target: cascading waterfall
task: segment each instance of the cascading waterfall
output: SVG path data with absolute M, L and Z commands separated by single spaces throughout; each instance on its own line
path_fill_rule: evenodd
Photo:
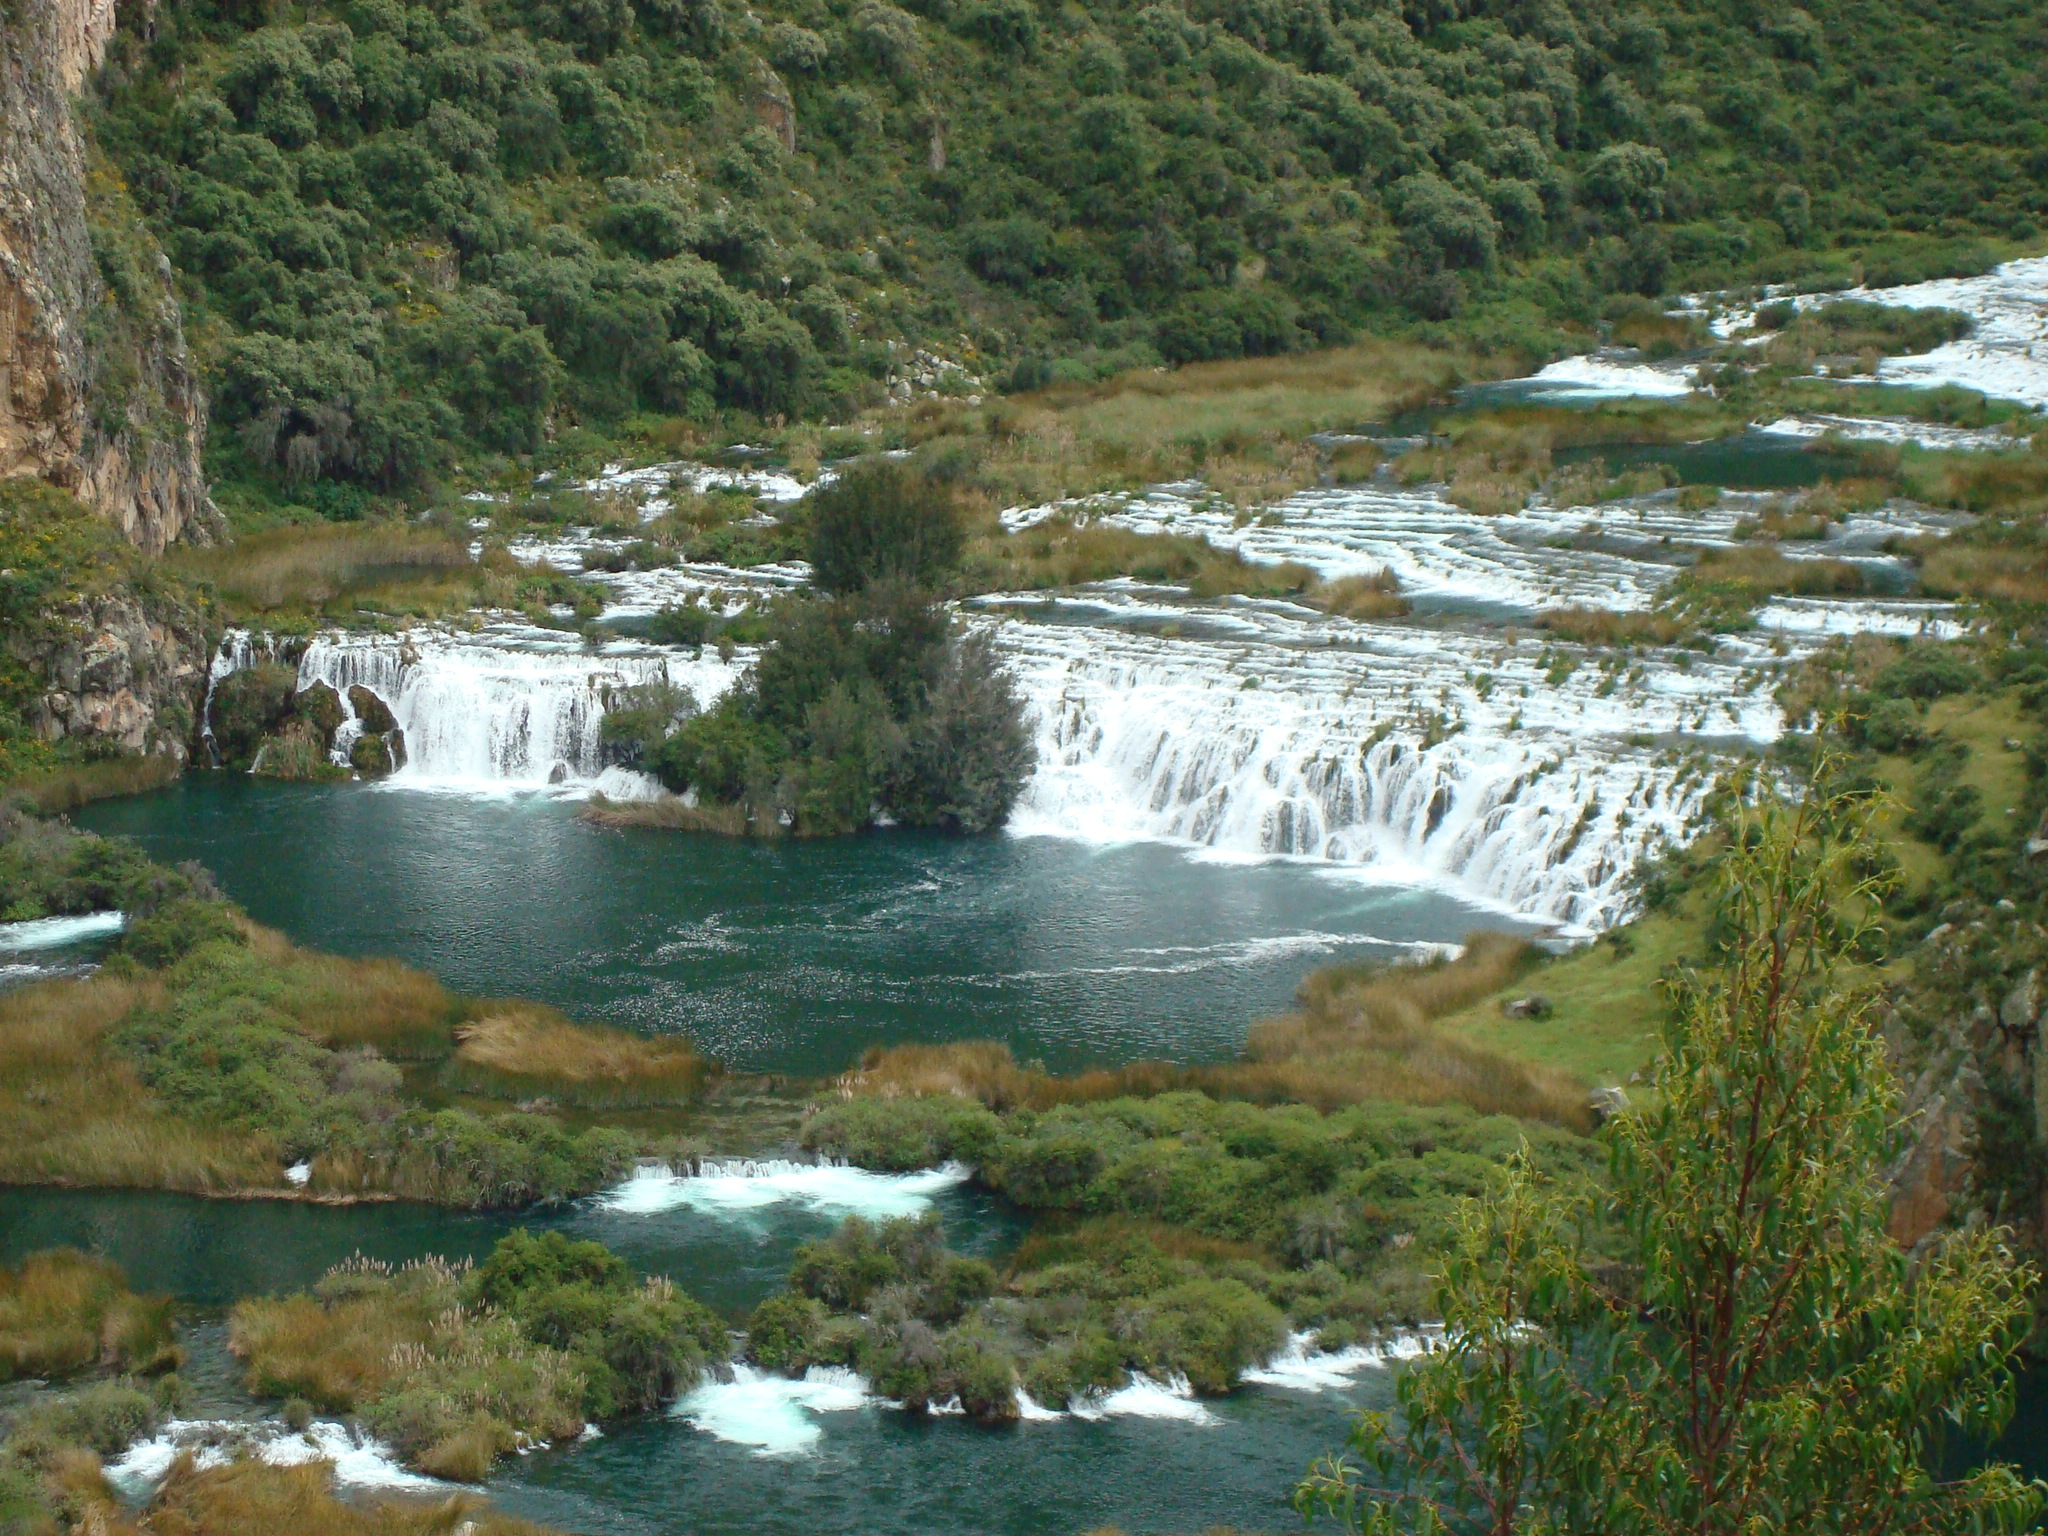
M 438 633 L 419 632 L 403 636 L 324 635 L 309 645 L 298 670 L 300 688 L 326 683 L 347 703 L 351 686 L 362 685 L 388 705 L 404 734 L 408 760 L 399 780 L 537 785 L 596 778 L 604 768 L 601 724 L 609 697 L 622 689 L 666 680 L 691 689 L 703 700 L 728 687 L 735 668 L 725 662 L 652 652 L 591 657 L 579 651 L 536 650 Z
M 1627 733 L 1691 731 L 1719 723 L 1727 736 L 1767 739 L 1777 732 L 1776 706 L 1748 689 L 1731 666 L 1651 673 L 1625 691 L 1598 677 L 1551 679 L 1536 667 L 1537 654 L 1486 658 L 1443 635 L 1429 648 L 1373 647 L 1364 633 L 1355 649 L 1296 649 L 1273 643 L 1165 640 L 1101 629 L 1013 622 L 1004 628 L 1036 726 L 1039 766 L 1012 821 L 1013 830 L 1104 840 L 1169 839 L 1244 858 L 1291 855 L 1451 885 L 1490 902 L 1582 931 L 1605 927 L 1626 913 L 1628 874 L 1639 857 L 1666 840 L 1683 840 L 1712 776 L 1704 755 L 1628 744 Z

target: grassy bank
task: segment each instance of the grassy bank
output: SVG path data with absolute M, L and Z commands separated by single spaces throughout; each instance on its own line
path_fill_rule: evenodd
M 678 1109 L 700 1099 L 715 1073 L 686 1043 L 583 1027 L 539 1005 L 462 998 L 399 962 L 320 955 L 246 920 L 199 872 L 163 869 L 128 846 L 17 814 L 0 829 L 0 887 L 10 919 L 118 908 L 130 921 L 98 974 L 52 981 L 0 994 L 0 1180 L 342 1198 L 391 1194 L 462 1205 L 518 1204 L 582 1193 L 620 1175 L 642 1143 L 639 1136 L 591 1124 L 566 1126 L 554 1110 Z M 284 1168 L 306 1164 L 303 1187 L 286 1182 Z

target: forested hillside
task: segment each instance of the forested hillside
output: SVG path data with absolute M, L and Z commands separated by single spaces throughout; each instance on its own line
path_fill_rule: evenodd
M 629 440 L 846 416 L 890 393 L 1011 390 L 1139 366 L 1307 348 L 1357 334 L 1433 328 L 1542 353 L 1659 293 L 1769 278 L 1835 286 L 1981 268 L 2048 221 L 2048 109 L 2040 73 L 2048 12 L 2025 0 L 1333 0 L 911 0 L 476 0 L 409 6 L 402 0 L 181 0 L 125 21 L 97 83 L 96 138 L 176 266 L 214 405 L 214 477 L 346 518 L 446 480 Z

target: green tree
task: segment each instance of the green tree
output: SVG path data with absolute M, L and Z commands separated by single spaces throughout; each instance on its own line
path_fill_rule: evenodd
M 2011 1358 L 2025 1334 L 2033 1274 L 2009 1254 L 1999 1231 L 1955 1231 L 1911 1258 L 1887 1236 L 1882 1162 L 1897 1123 L 1898 1093 L 1866 1000 L 1843 986 L 1841 964 L 1869 942 L 1879 882 L 1870 872 L 1869 805 L 1821 792 L 1825 764 L 1803 802 L 1740 815 L 1721 869 L 1722 945 L 1714 967 L 1676 979 L 1655 1100 L 1615 1117 L 1607 1131 L 1611 1177 L 1605 1197 L 1559 1193 L 1518 1161 L 1497 1193 L 1467 1206 L 1434 1300 L 1446 1324 L 1445 1348 L 1402 1378 L 1398 1416 L 1363 1415 L 1350 1440 L 1365 1466 L 1340 1457 L 1318 1463 L 1296 1493 L 1302 1512 L 1329 1511 L 1355 1532 L 1639 1533 L 2023 1531 L 2048 1491 L 1997 1464 L 1954 1478 L 1940 1470 L 1945 1435 L 1989 1439 L 2012 1412 Z M 1586 1234 L 1601 1216 L 1611 1222 L 1619 1258 L 1595 1259 Z
M 877 459 L 853 468 L 812 497 L 810 555 L 815 586 L 831 594 L 851 594 L 874 584 L 893 581 L 925 588 L 935 587 L 956 564 L 964 541 L 957 510 L 948 491 L 901 461 Z

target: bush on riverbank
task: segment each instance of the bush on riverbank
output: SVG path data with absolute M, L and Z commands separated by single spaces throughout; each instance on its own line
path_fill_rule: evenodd
M 0 1179 L 205 1191 L 277 1188 L 285 1162 L 310 1159 L 308 1192 L 334 1197 L 390 1193 L 447 1204 L 504 1206 L 574 1197 L 623 1176 L 640 1146 L 632 1135 L 602 1126 L 571 1131 L 538 1110 L 547 1102 L 572 1105 L 678 1104 L 698 1094 L 712 1072 L 685 1042 L 582 1027 L 537 1005 L 461 999 L 406 965 L 307 952 L 241 916 L 196 865 L 169 871 L 127 846 L 0 810 L 0 887 L 25 910 L 122 903 L 133 918 L 113 958 L 91 978 L 49 982 L 0 995 Z M 400 1062 L 441 1063 L 463 1091 L 533 1103 L 498 1115 L 422 1107 L 406 1091 Z
M 397 1268 L 358 1258 L 332 1269 L 309 1293 L 238 1303 L 231 1321 L 230 1346 L 245 1364 L 250 1390 L 269 1397 L 296 1397 L 329 1411 L 355 1413 L 418 1470 L 464 1481 L 481 1481 L 496 1458 L 529 1444 L 575 1438 L 587 1420 L 650 1410 L 693 1385 L 707 1364 L 723 1354 L 724 1330 L 705 1308 L 661 1277 L 635 1282 L 624 1263 L 599 1244 L 521 1231 L 507 1235 L 475 1270 L 429 1258 Z

